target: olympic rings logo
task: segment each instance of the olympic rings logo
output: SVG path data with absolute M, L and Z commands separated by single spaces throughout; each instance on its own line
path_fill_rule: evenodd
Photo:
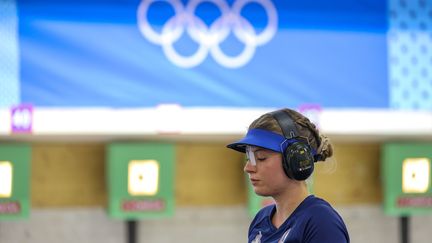
M 276 33 L 278 18 L 276 9 L 271 0 L 238 0 L 234 2 L 231 8 L 225 0 L 191 0 L 185 7 L 180 0 L 142 0 L 138 8 L 137 15 L 139 30 L 148 41 L 161 46 L 166 57 L 173 63 L 178 66 L 185 68 L 191 68 L 196 66 L 203 62 L 209 53 L 220 65 L 230 68 L 238 68 L 248 63 L 254 55 L 257 46 L 263 45 L 270 41 Z M 174 8 L 175 15 L 167 20 L 158 34 L 150 24 L 147 16 L 148 10 L 154 2 L 166 2 Z M 260 4 L 264 9 L 268 18 L 267 24 L 261 32 L 257 33 L 251 23 L 241 15 L 242 9 L 248 4 L 254 2 Z M 195 11 L 198 6 L 205 2 L 209 2 L 215 5 L 221 12 L 221 16 L 207 26 L 204 21 L 195 15 Z M 180 39 L 185 30 L 192 40 L 199 44 L 196 52 L 189 56 L 181 56 L 174 47 L 174 43 Z M 238 40 L 244 44 L 244 49 L 236 56 L 230 56 L 224 53 L 220 45 L 229 35 L 231 31 Z

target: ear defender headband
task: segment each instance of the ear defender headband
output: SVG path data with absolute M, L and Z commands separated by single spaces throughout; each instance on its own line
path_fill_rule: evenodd
M 301 137 L 300 136 L 299 132 L 298 132 L 294 121 L 288 113 L 282 110 L 278 110 L 270 113 L 273 117 L 278 123 L 286 139 L 284 142 L 289 143 L 282 152 L 282 156 L 283 160 L 282 163 L 284 171 L 289 178 L 297 180 L 306 180 L 312 173 L 314 169 L 314 164 L 315 160 L 314 157 L 316 153 L 307 142 L 302 139 L 297 139 Z
M 283 135 L 264 129 L 255 128 L 248 131 L 245 137 L 238 141 L 227 145 L 227 147 L 243 153 L 247 153 L 247 146 L 253 146 L 260 147 L 274 151 L 282 154 L 282 163 L 284 172 L 289 178 L 297 180 L 305 180 L 311 175 L 314 169 L 314 160 L 315 152 L 305 140 L 299 139 L 300 137 L 294 122 L 287 112 L 279 110 L 269 113 L 277 122 L 281 128 Z M 249 152 L 248 157 L 252 154 Z

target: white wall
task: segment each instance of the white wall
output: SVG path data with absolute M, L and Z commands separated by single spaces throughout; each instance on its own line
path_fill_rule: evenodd
M 30 219 L 18 221 L 0 221 L 0 243 L 6 243 L 93 243 L 117 243 L 126 242 L 126 227 L 124 221 L 109 219 L 102 208 L 85 208 L 83 209 L 38 209 L 32 210 Z M 247 242 L 247 228 L 251 219 L 247 216 L 246 208 L 239 206 L 233 207 L 213 207 L 177 208 L 174 218 L 145 221 L 140 221 L 138 227 L 138 243 L 159 243 L 184 242 L 190 243 Z M 380 206 L 376 205 L 341 207 L 337 208 L 345 220 L 353 243 L 392 243 L 399 242 L 399 223 L 397 218 L 384 215 Z M 411 218 L 411 243 L 430 243 L 432 236 L 431 232 L 432 226 L 432 214 L 427 216 L 416 216 Z
M 132 139 L 142 138 L 155 139 L 209 140 L 213 141 L 223 138 L 226 142 L 243 135 L 249 125 L 254 119 L 274 109 L 197 108 L 187 108 L 166 105 L 155 108 L 122 109 L 100 108 L 47 108 L 35 107 L 30 118 L 29 113 L 25 113 L 27 119 L 23 119 L 24 113 L 11 120 L 10 110 L 4 108 L 0 110 L 0 140 L 15 140 L 20 139 L 29 141 L 50 140 L 56 141 L 61 140 L 69 141 L 74 140 L 84 141 L 93 140 Z M 390 139 L 432 140 L 432 112 L 422 111 L 404 111 L 377 109 L 356 110 L 334 109 L 326 109 L 309 116 L 314 123 L 320 127 L 320 131 L 332 138 L 347 140 L 386 141 Z M 11 130 L 12 120 L 16 123 L 32 123 L 32 134 L 13 134 Z M 176 122 L 172 122 L 172 117 L 176 117 Z M 75 119 L 78 117 L 84 117 L 87 119 Z

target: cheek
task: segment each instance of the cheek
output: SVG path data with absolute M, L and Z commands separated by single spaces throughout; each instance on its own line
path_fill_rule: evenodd
M 276 170 L 279 171 L 283 172 L 283 169 L 282 160 L 281 156 L 275 156 L 273 160 L 272 161 L 271 165 L 273 170 L 276 171 Z
M 284 183 L 288 178 L 284 171 L 283 171 L 282 167 L 278 168 L 280 167 L 274 169 L 272 174 L 271 176 L 275 182 L 279 184 L 280 183 Z
M 277 179 L 284 179 L 286 176 L 283 170 L 283 167 L 281 161 L 276 159 L 277 160 L 271 161 L 268 165 L 266 169 L 265 170 L 268 175 L 276 180 Z

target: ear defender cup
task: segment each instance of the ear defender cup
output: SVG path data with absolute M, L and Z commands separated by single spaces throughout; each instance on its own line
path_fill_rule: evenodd
M 314 169 L 314 163 L 315 161 L 314 154 L 309 144 L 301 139 L 296 139 L 300 137 L 295 124 L 295 123 L 289 114 L 282 110 L 278 110 L 270 113 L 275 119 L 278 123 L 286 139 L 295 139 L 296 141 L 288 145 L 286 149 L 282 151 L 282 163 L 283 169 L 285 173 L 289 178 L 297 180 L 306 180 L 312 173 Z
M 285 173 L 289 178 L 297 180 L 306 180 L 312 173 L 314 169 L 314 159 L 313 155 L 309 146 L 301 142 L 295 142 L 288 146 L 285 150 L 282 156 L 283 160 L 282 164 Z

